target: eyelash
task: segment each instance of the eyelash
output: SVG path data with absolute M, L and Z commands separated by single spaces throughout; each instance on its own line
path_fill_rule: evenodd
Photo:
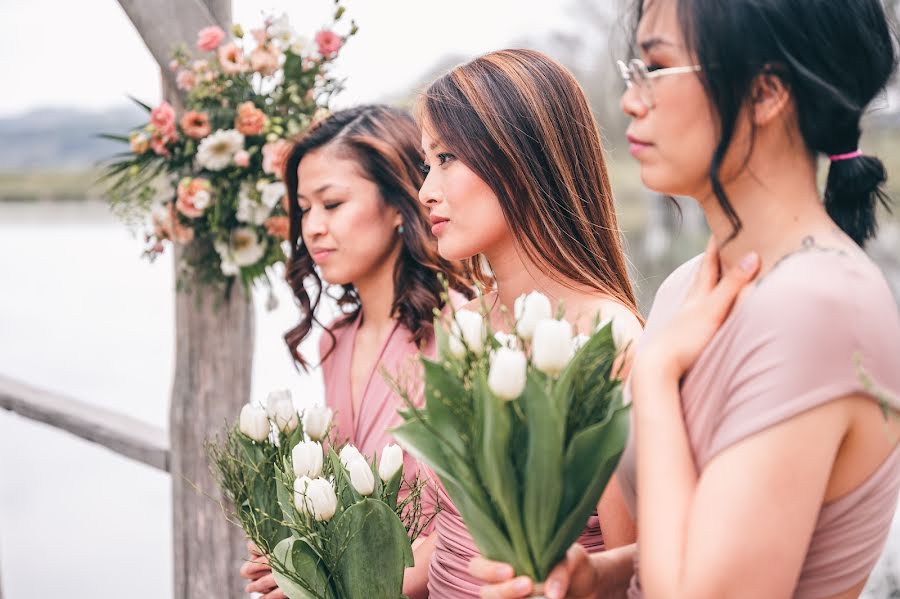
M 449 161 L 456 158 L 453 154 L 444 152 L 437 154 L 439 161 L 439 165 L 443 166 Z M 430 165 L 427 162 L 423 161 L 420 166 L 420 169 L 424 175 L 428 175 L 431 169 Z
M 336 208 L 340 206 L 343 202 L 334 202 L 330 203 L 323 204 L 326 210 L 331 210 Z M 301 217 L 309 212 L 310 208 L 300 208 L 300 213 Z

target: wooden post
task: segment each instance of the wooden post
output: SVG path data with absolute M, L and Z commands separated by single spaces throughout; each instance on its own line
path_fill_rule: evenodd
M 218 503 L 220 496 L 211 477 L 204 447 L 204 440 L 222 429 L 226 419 L 233 420 L 249 397 L 254 337 L 253 316 L 251 299 L 237 283 L 226 298 L 223 293 L 195 287 L 191 293 L 176 292 L 176 362 L 170 410 L 171 470 L 173 495 L 174 599 L 202 597 L 235 598 L 243 596 L 237 572 L 245 553 L 241 531 L 226 521 Z M 227 31 L 231 18 L 231 0 L 118 0 L 160 66 L 166 98 L 178 110 L 183 104 L 175 89 L 174 75 L 168 68 L 171 52 L 179 43 L 194 48 L 197 33 L 203 26 L 218 25 Z M 175 250 L 176 266 L 192 247 Z

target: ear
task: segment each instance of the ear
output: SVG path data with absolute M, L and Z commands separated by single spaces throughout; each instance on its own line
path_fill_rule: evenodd
M 764 126 L 772 122 L 784 114 L 791 104 L 792 98 L 789 90 L 781 78 L 770 68 L 768 68 L 757 77 L 752 86 L 751 95 L 754 125 L 759 126 Z

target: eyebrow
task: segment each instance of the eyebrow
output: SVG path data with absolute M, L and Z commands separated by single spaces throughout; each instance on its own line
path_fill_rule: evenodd
M 350 189 L 347 187 L 342 185 L 338 185 L 330 183 L 326 183 L 313 191 L 310 195 L 319 195 L 330 188 L 335 187 L 335 188 Z M 303 194 L 298 192 L 298 199 L 305 199 L 307 196 Z
M 655 36 L 642 41 L 639 43 L 639 47 L 645 52 L 649 52 L 656 47 L 661 46 L 670 46 L 674 48 L 675 44 L 659 36 Z

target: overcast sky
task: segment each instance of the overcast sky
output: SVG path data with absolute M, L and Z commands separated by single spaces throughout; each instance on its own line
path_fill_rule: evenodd
M 0 117 L 10 116 L 39 107 L 58 106 L 100 109 L 124 103 L 127 93 L 153 103 L 161 97 L 157 67 L 116 0 L 0 0 L 0 21 L 5 32 L 0 38 L 4 86 L 0 99 Z M 530 4 L 512 0 L 455 0 L 451 3 L 422 0 L 345 0 L 349 15 L 355 18 L 361 29 L 340 55 L 338 73 L 348 78 L 347 89 L 335 104 L 346 105 L 379 99 L 403 90 L 447 54 L 473 55 L 504 47 L 524 36 L 539 37 L 554 29 L 571 29 L 565 0 Z M 234 20 L 251 29 L 261 22 L 263 13 L 287 14 L 298 33 L 311 35 L 327 22 L 334 6 L 332 0 L 262 1 L 234 0 Z

